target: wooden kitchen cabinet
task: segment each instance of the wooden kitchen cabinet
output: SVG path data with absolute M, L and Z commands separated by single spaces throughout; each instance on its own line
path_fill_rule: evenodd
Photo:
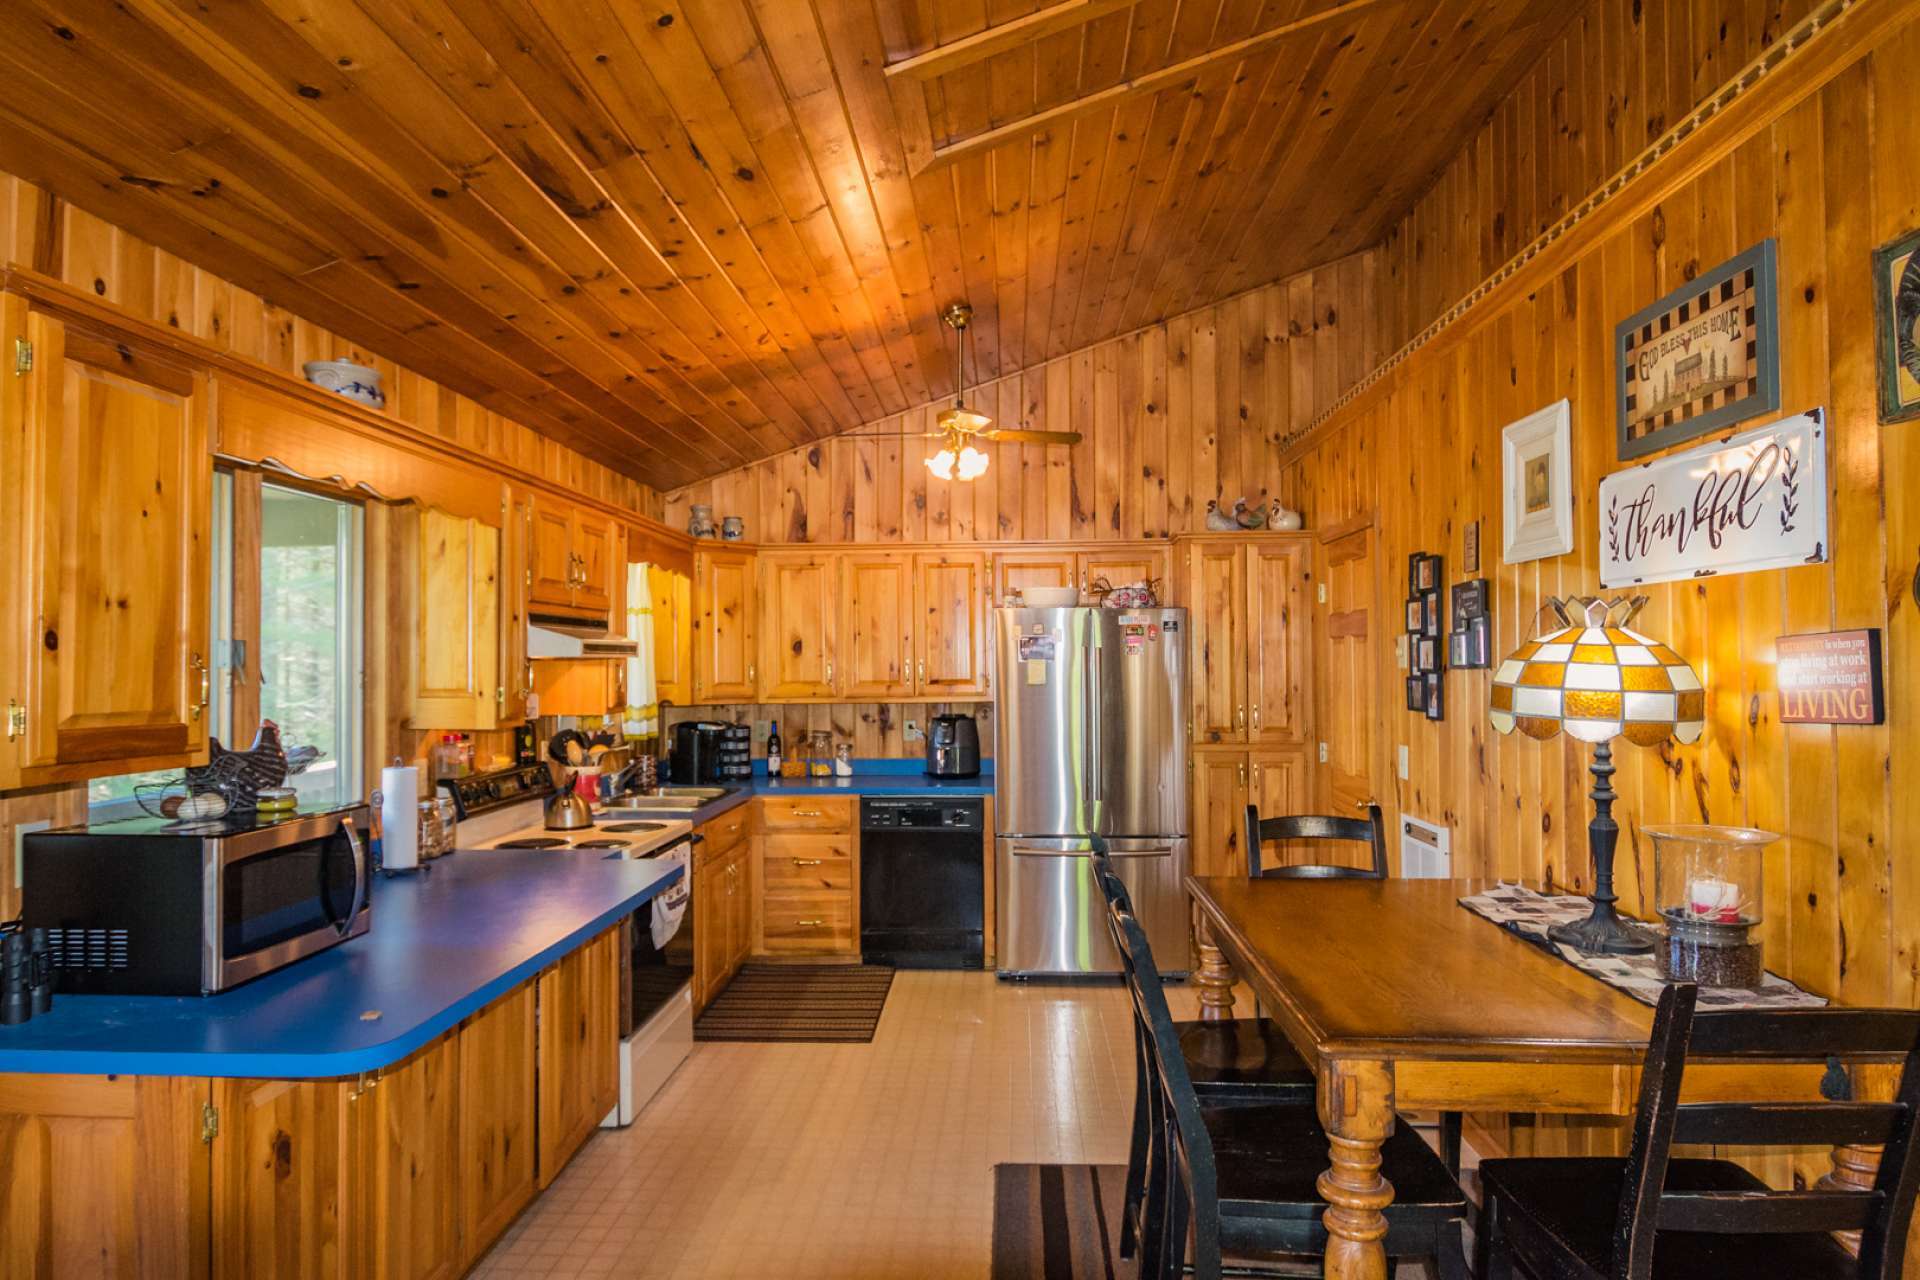
M 411 718 L 416 727 L 433 729 L 490 730 L 500 726 L 508 702 L 501 625 L 501 530 L 479 520 L 428 508 L 401 516 L 402 575 L 416 586 L 404 606 L 412 613 Z
M 620 574 L 624 568 L 619 551 L 619 538 L 615 524 L 605 516 L 576 510 L 573 534 L 573 544 L 578 570 L 574 596 L 574 607 L 600 614 L 611 614 L 621 593 Z M 616 630 L 624 630 L 624 618 L 614 617 L 612 621 Z
M 695 554 L 693 641 L 693 701 L 746 703 L 755 700 L 757 665 L 755 643 L 758 586 L 753 552 L 703 548 Z
M 988 592 L 986 556 L 968 553 L 927 553 L 914 556 L 916 620 L 915 639 L 915 688 L 919 696 L 955 699 L 984 697 L 989 691 L 988 646 L 985 635 Z
M 692 700 L 692 582 L 686 575 L 650 566 L 648 576 L 651 601 L 657 700 L 683 706 Z
M 697 846 L 693 869 L 694 976 L 693 995 L 696 1014 L 723 991 L 753 948 L 753 854 L 757 843 L 752 830 L 757 801 L 752 801 L 703 824 L 698 830 L 705 840 Z
M 1072 587 L 1087 593 L 1102 578 L 1114 587 L 1155 579 L 1161 584 L 1163 600 L 1170 598 L 1169 553 L 1165 547 L 1143 547 L 1137 544 L 1124 544 L 1118 547 L 1009 552 L 996 555 L 993 600 L 1006 605 L 1014 593 L 1029 587 Z
M 1310 616 L 1311 543 L 1299 534 L 1187 539 L 1182 600 L 1191 613 L 1189 646 L 1190 738 L 1196 744 L 1276 745 L 1305 743 L 1311 733 L 1305 687 Z
M 1247 546 L 1246 636 L 1248 641 L 1246 687 L 1249 704 L 1247 739 L 1253 745 L 1306 743 L 1310 735 L 1307 684 L 1310 668 L 1307 649 L 1311 626 L 1312 546 L 1305 538 L 1263 539 Z
M 913 558 L 902 553 L 860 553 L 842 555 L 840 597 L 842 610 L 840 628 L 842 693 L 850 699 L 879 700 L 913 696 L 914 688 L 913 657 Z
M 373 1241 L 374 1178 L 368 1165 L 376 1133 L 371 1095 L 356 1081 L 219 1079 L 211 1083 L 219 1123 L 212 1141 L 212 1200 L 213 1276 L 218 1280 L 300 1280 L 304 1277 L 357 1277 L 369 1273 Z
M 608 617 L 617 598 L 615 579 L 618 540 L 615 523 L 608 517 L 579 509 L 541 495 L 533 498 L 528 523 L 528 599 L 534 610 Z
M 209 1145 L 201 1140 L 210 1083 L 203 1078 L 16 1075 L 0 1078 L 0 1275 L 11 1277 L 138 1277 L 142 1280 L 182 1280 L 209 1275 L 212 1262 L 209 1208 Z
M 1250 792 L 1249 759 L 1246 750 L 1195 750 L 1190 757 L 1192 768 L 1191 815 L 1192 821 L 1192 873 L 1204 876 L 1246 875 L 1247 865 L 1243 849 L 1244 812 Z
M 22 670 L 8 679 L 7 734 L 16 744 L 9 782 L 39 783 L 182 765 L 205 756 L 213 663 L 208 647 L 211 493 L 208 380 L 205 372 L 103 329 L 28 308 L 16 359 L 31 364 L 24 374 L 8 373 L 23 429 L 9 441 L 20 482 L 12 496 L 20 506 L 17 557 L 20 590 L 6 619 Z
M 1077 555 L 1070 549 L 1011 552 L 995 556 L 993 601 L 1000 605 L 1014 604 L 1013 596 L 1031 587 L 1045 588 L 1079 586 Z
M 763 701 L 784 701 L 796 698 L 829 697 L 836 693 L 836 626 L 840 611 L 836 597 L 836 560 L 823 554 L 765 552 L 758 557 L 763 611 L 759 624 L 758 695 Z
M 562 959 L 537 978 L 537 1186 L 545 1189 L 618 1101 L 620 929 L 614 928 Z
M 1188 547 L 1186 604 L 1190 611 L 1189 667 L 1188 678 L 1191 697 L 1189 736 L 1193 743 L 1245 742 L 1246 714 L 1246 560 L 1243 547 L 1236 543 L 1204 542 Z
M 1078 584 L 1083 591 L 1091 591 L 1095 583 L 1104 580 L 1111 586 L 1118 587 L 1144 581 L 1158 582 L 1162 600 L 1170 599 L 1169 554 L 1166 549 L 1132 547 L 1087 550 L 1077 554 Z
M 857 825 L 855 801 L 844 797 L 760 797 L 758 801 L 759 848 L 753 953 L 778 958 L 849 958 L 859 954 Z
M 349 1118 L 371 1126 L 361 1140 L 346 1194 L 367 1198 L 371 1211 L 349 1221 L 349 1241 L 362 1229 L 371 1235 L 372 1274 L 391 1280 L 435 1280 L 460 1274 L 463 1269 L 460 1183 L 465 1174 L 461 1162 L 461 1040 L 452 1033 L 436 1039 L 399 1063 L 381 1070 L 372 1086 L 348 1104 Z
M 465 1263 L 476 1262 L 537 1193 L 536 1102 L 536 1000 L 534 984 L 524 984 L 466 1020 L 459 1030 L 460 1099 L 457 1158 L 462 1252 Z

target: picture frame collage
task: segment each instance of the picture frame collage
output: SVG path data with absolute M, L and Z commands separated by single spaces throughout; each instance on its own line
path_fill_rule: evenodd
M 1491 667 L 1490 604 L 1490 585 L 1486 578 L 1476 578 L 1452 585 L 1450 592 L 1451 628 L 1448 637 L 1448 666 L 1457 669 L 1486 669 Z
M 1444 673 L 1447 655 L 1442 608 L 1443 557 L 1416 551 L 1408 559 L 1408 595 L 1405 608 L 1409 674 L 1406 680 L 1406 710 L 1423 713 L 1430 721 L 1444 720 Z

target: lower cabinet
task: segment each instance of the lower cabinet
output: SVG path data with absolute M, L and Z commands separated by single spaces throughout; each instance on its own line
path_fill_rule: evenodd
M 694 925 L 695 972 L 692 986 L 696 1014 L 723 991 L 752 950 L 752 854 L 757 842 L 750 829 L 750 812 L 759 802 L 754 800 L 700 827 L 704 842 L 698 846 L 694 863 L 691 911 Z
M 1310 810 L 1306 748 L 1282 748 L 1255 750 L 1199 747 L 1192 751 L 1192 858 L 1194 874 L 1220 876 L 1245 875 L 1248 869 L 1244 834 L 1246 806 L 1253 803 L 1265 818 L 1304 813 Z M 1283 848 L 1268 849 L 1264 864 L 1314 860 Z
M 0 1075 L 0 1276 L 50 1280 L 107 1275 L 154 1280 L 421 1280 L 464 1274 L 571 1157 L 618 1100 L 619 930 L 615 928 L 398 1063 L 360 1078 L 313 1080 Z
M 774 958 L 857 958 L 859 950 L 857 838 L 854 801 L 848 798 L 764 797 L 759 800 L 759 839 L 755 953 Z
M 620 931 L 615 929 L 563 959 L 538 978 L 537 1078 L 538 1118 L 537 1185 L 545 1189 L 618 1101 Z

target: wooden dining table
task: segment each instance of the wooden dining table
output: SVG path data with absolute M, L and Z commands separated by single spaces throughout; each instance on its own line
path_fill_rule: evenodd
M 1382 1242 L 1393 1189 L 1381 1175 L 1380 1150 L 1400 1111 L 1527 1112 L 1623 1116 L 1633 1113 L 1653 1009 L 1459 905 L 1460 898 L 1495 887 L 1492 882 L 1420 880 L 1255 880 L 1242 877 L 1189 877 L 1187 887 L 1199 915 L 1199 996 L 1204 1020 L 1233 1018 L 1235 980 L 1244 982 L 1316 1074 L 1318 1111 L 1329 1138 L 1329 1166 L 1318 1181 L 1328 1235 L 1323 1274 L 1343 1280 L 1384 1280 L 1388 1273 Z M 1821 1064 L 1705 1064 L 1688 1067 L 1683 1097 L 1705 1101 L 1775 1100 L 1818 1096 Z M 1853 1188 L 1870 1187 L 1879 1160 L 1877 1148 L 1839 1148 L 1834 1155 L 1833 1184 Z M 1889 1087 L 1891 1081 L 1855 1071 L 1857 1097 Z

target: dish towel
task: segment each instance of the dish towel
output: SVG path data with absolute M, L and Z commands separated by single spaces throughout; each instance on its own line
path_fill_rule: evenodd
M 681 870 L 681 878 L 652 901 L 651 935 L 655 949 L 664 948 L 679 928 L 690 898 L 690 858 L 691 844 L 684 844 L 658 857 L 659 862 L 677 864 Z
M 644 737 L 657 733 L 658 703 L 655 668 L 655 650 L 649 563 L 628 564 L 626 635 L 638 646 L 635 656 L 627 660 L 626 682 L 627 700 L 623 718 L 623 730 L 626 737 Z

